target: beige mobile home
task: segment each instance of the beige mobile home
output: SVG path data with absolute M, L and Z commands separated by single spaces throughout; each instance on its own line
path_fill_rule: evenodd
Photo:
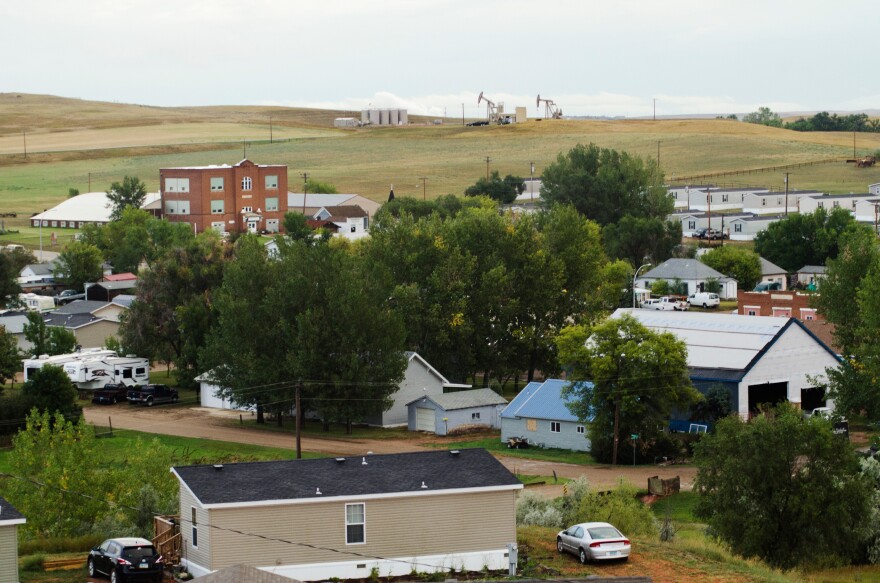
M 7 582 L 14 583 L 18 581 L 18 569 L 17 530 L 18 526 L 26 522 L 24 517 L 10 504 L 0 496 L 0 582 Z
M 398 454 L 181 467 L 171 469 L 180 482 L 180 519 L 183 565 L 197 577 L 239 563 L 302 580 L 326 580 L 332 578 L 367 578 L 375 568 L 381 576 L 466 569 L 507 569 L 507 544 L 516 542 L 515 499 L 523 484 L 486 450 L 468 449 L 459 451 L 435 451 Z

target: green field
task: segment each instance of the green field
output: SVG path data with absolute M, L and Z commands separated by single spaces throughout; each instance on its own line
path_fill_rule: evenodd
M 157 190 L 160 167 L 237 163 L 244 155 L 257 162 L 287 164 L 290 190 L 296 190 L 302 172 L 319 181 L 334 183 L 339 191 L 358 193 L 375 200 L 385 200 L 392 184 L 396 195 L 422 196 L 422 177 L 427 178 L 427 197 L 459 192 L 486 172 L 486 156 L 491 170 L 528 176 L 530 160 L 535 162 L 536 174 L 575 144 L 591 142 L 645 156 L 657 156 L 659 142 L 661 165 L 669 181 L 688 175 L 759 168 L 836 158 L 838 162 L 791 169 L 791 188 L 814 188 L 834 193 L 865 192 L 869 184 L 880 181 L 880 168 L 860 169 L 843 161 L 854 150 L 852 133 L 802 133 L 726 120 L 533 120 L 513 126 L 462 127 L 460 120 L 447 119 L 445 125 L 413 124 L 407 127 L 340 130 L 332 128 L 332 118 L 354 112 L 248 107 L 162 108 L 90 102 L 41 96 L 0 94 L 0 212 L 18 212 L 21 218 L 55 205 L 66 197 L 69 188 L 98 191 L 130 174 L 140 177 L 152 192 Z M 715 178 L 715 184 L 734 186 L 755 185 L 783 188 L 781 170 Z M 880 149 L 880 134 L 858 134 L 856 146 L 861 155 Z M 269 143 L 269 115 L 272 120 L 275 143 Z M 24 140 L 32 145 L 25 159 Z

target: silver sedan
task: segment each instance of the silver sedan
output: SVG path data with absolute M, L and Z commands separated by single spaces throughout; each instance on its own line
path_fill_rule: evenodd
M 615 559 L 627 560 L 630 554 L 631 544 L 628 538 L 610 524 L 602 522 L 587 523 L 577 524 L 557 534 L 557 549 L 560 553 L 569 552 L 577 556 L 582 564 L 589 561 Z

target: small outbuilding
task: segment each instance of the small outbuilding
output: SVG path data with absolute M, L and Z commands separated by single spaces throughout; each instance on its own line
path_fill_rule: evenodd
M 407 403 L 408 415 L 408 430 L 413 431 L 425 431 L 441 435 L 445 435 L 458 428 L 480 426 L 495 428 L 500 428 L 500 413 L 508 403 L 504 398 L 491 389 L 483 388 L 450 393 L 426 395 Z
M 23 515 L 4 499 L 0 496 L 0 581 L 7 582 L 14 582 L 19 580 L 18 573 L 18 545 L 17 530 L 19 525 L 25 524 L 26 520 Z
M 570 383 L 566 380 L 550 379 L 543 382 L 529 382 L 501 413 L 501 438 L 503 442 L 511 438 L 521 438 L 531 443 L 550 448 L 568 449 L 578 451 L 589 451 L 591 445 L 586 433 L 586 426 L 567 407 L 568 400 L 563 397 L 562 390 Z

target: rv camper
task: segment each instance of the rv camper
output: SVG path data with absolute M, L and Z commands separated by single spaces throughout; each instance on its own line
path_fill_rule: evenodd
M 19 295 L 19 300 L 25 305 L 28 310 L 42 312 L 50 311 L 55 309 L 55 302 L 53 296 L 45 296 L 32 293 L 23 293 Z
M 35 358 L 27 359 L 23 360 L 24 370 L 24 381 L 26 382 L 34 371 L 40 369 L 47 364 L 62 367 L 66 364 L 74 361 L 97 357 L 116 357 L 117 353 L 115 351 L 97 348 L 92 348 L 73 353 L 50 356 L 46 355 L 41 355 Z
M 107 383 L 122 384 L 130 386 L 149 383 L 149 362 L 147 358 L 131 357 L 103 356 L 68 362 L 63 365 L 63 369 L 74 384 L 79 389 L 100 389 Z

